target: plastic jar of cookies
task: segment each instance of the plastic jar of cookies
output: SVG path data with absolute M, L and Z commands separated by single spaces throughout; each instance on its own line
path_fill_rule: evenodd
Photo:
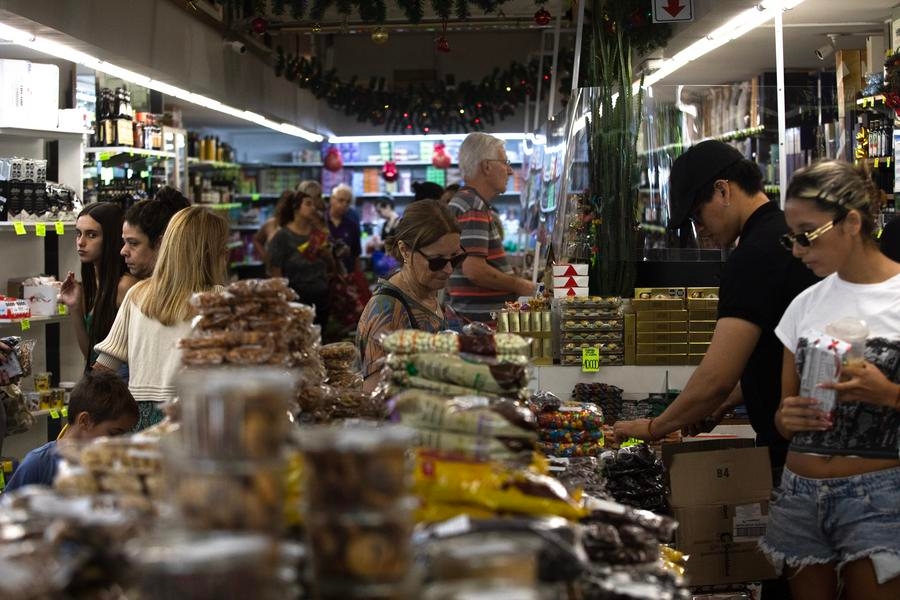
M 291 426 L 288 411 L 297 377 L 282 370 L 272 368 L 224 367 L 220 368 L 184 371 L 180 374 L 177 383 L 180 402 L 182 451 L 189 457 L 222 460 L 271 459 L 279 457 L 285 447 Z
M 224 533 L 199 535 L 170 533 L 148 538 L 138 538 L 127 544 L 127 552 L 135 569 L 135 581 L 141 598 L 189 598 L 193 600 L 273 600 L 286 597 L 285 584 L 278 579 L 278 546 L 267 535 Z
M 414 438 L 414 432 L 408 428 L 394 425 L 373 426 L 355 425 L 342 427 L 335 426 L 310 427 L 299 430 L 296 435 L 304 456 L 305 473 L 306 507 L 308 512 L 355 512 L 388 510 L 405 500 L 411 489 L 411 465 L 407 454 Z

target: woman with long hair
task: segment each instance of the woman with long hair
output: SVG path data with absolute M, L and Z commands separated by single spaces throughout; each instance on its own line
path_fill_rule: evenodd
M 181 364 L 181 353 L 176 342 L 190 333 L 190 322 L 195 313 L 189 301 L 194 293 L 211 290 L 226 281 L 228 226 L 226 219 L 198 205 L 180 210 L 171 220 L 164 236 L 153 275 L 137 284 L 128 292 L 107 338 L 96 346 L 98 358 L 94 369 L 115 369 L 127 361 L 130 366 L 129 388 L 139 405 L 141 416 L 137 429 L 146 428 L 162 419 L 159 403 L 169 401 L 175 396 L 174 377 Z
M 357 342 L 362 358 L 365 389 L 370 390 L 377 384 L 378 360 L 385 355 L 380 340 L 382 333 L 409 328 L 433 332 L 460 327 L 459 319 L 454 312 L 439 301 L 438 295 L 445 287 L 452 272 L 467 256 L 460 244 L 460 227 L 444 203 L 439 200 L 429 199 L 412 203 L 407 207 L 394 232 L 386 241 L 387 251 L 403 266 L 387 279 L 380 281 L 364 310 L 357 326 Z
M 865 169 L 840 161 L 821 161 L 796 172 L 787 189 L 785 217 L 791 233 L 782 237 L 782 244 L 823 280 L 802 292 L 789 305 L 775 331 L 784 346 L 781 404 L 775 416 L 776 428 L 790 445 L 780 486 L 774 492 L 769 507 L 768 527 L 760 546 L 779 571 L 787 567 L 793 598 L 822 600 L 851 599 L 884 600 L 900 598 L 900 344 L 900 265 L 882 254 L 874 238 L 875 212 L 881 203 L 881 193 Z M 801 373 L 809 370 L 810 347 L 831 323 L 846 318 L 863 321 L 868 332 L 864 342 L 864 361 L 840 368 L 841 382 L 817 385 L 837 391 L 836 404 L 830 411 L 821 410 L 818 400 L 800 395 Z
M 329 307 L 329 276 L 336 268 L 328 235 L 321 222 L 315 202 L 312 197 L 301 192 L 294 192 L 276 216 L 280 228 L 269 243 L 267 250 L 270 263 L 270 272 L 273 277 L 286 277 L 292 289 L 298 294 L 300 301 L 316 308 L 316 322 L 324 327 L 327 322 Z
M 81 263 L 81 284 L 77 281 L 73 272 L 69 272 L 60 289 L 59 300 L 65 304 L 72 318 L 79 346 L 85 358 L 87 368 L 94 360 L 93 347 L 107 336 L 127 292 L 138 280 L 127 272 L 125 261 L 120 254 L 122 246 L 122 231 L 124 212 L 118 204 L 106 202 L 88 204 L 77 217 L 75 228 L 76 249 Z

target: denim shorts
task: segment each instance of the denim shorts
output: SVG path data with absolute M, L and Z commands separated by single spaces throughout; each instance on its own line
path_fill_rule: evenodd
M 900 467 L 848 477 L 828 479 L 811 479 L 798 476 L 785 467 L 780 486 L 772 492 L 767 531 L 759 546 L 780 575 L 784 565 L 793 568 L 814 564 L 836 563 L 838 571 L 846 564 L 865 557 L 871 557 L 879 585 L 900 575 Z

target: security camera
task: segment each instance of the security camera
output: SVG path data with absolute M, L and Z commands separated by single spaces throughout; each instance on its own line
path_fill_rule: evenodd
M 834 47 L 829 43 L 821 46 L 815 50 L 815 55 L 818 60 L 823 61 L 827 57 L 831 55 L 834 51 Z
M 242 42 L 237 40 L 227 40 L 223 43 L 233 51 L 238 54 L 242 54 L 246 53 L 247 49 L 246 45 Z

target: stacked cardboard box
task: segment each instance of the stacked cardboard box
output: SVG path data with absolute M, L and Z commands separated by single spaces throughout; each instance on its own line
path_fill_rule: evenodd
M 588 296 L 589 290 L 589 264 L 562 264 L 553 266 L 553 289 L 555 298 L 576 297 L 584 297 Z
M 688 313 L 688 364 L 699 364 L 709 347 L 716 324 L 719 287 L 689 287 L 686 291 L 686 298 Z
M 635 314 L 635 365 L 677 365 L 686 363 L 689 348 L 688 337 L 688 313 L 685 302 L 685 288 L 636 288 L 632 304 Z
M 573 366 L 582 364 L 582 356 L 584 348 L 597 348 L 599 352 L 599 365 L 624 365 L 624 319 L 622 311 L 622 299 L 618 297 L 587 297 L 563 297 L 559 301 L 560 319 L 560 364 Z
M 669 503 L 679 524 L 675 540 L 678 550 L 690 556 L 685 574 L 691 586 L 721 585 L 769 579 L 774 578 L 774 570 L 757 547 L 758 540 L 765 532 L 768 520 L 768 505 L 772 484 L 772 476 L 767 448 L 755 448 L 751 439 L 715 440 L 664 445 L 662 449 L 663 461 L 669 473 Z

